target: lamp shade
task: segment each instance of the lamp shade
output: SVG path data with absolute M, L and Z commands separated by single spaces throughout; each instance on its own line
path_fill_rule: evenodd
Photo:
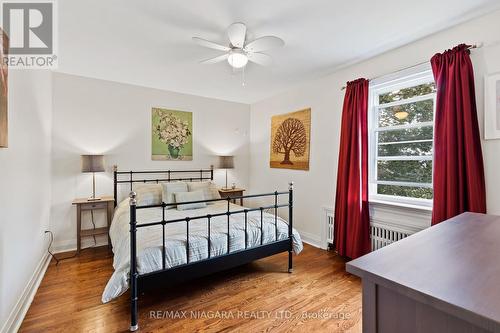
M 103 172 L 105 171 L 104 166 L 104 156 L 102 155 L 81 155 L 82 165 L 82 173 L 95 172 Z
M 233 169 L 234 167 L 234 156 L 219 156 L 219 166 L 218 164 L 219 169 Z

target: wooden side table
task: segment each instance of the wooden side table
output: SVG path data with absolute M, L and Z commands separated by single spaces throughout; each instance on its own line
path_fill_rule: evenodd
M 112 220 L 113 213 L 114 209 L 114 198 L 110 196 L 103 196 L 100 200 L 90 201 L 84 198 L 75 199 L 72 204 L 76 205 L 77 211 L 77 255 L 81 249 L 81 239 L 84 237 L 88 237 L 107 234 L 108 236 L 108 246 L 111 247 L 111 241 L 109 235 L 109 230 Z M 107 226 L 93 229 L 81 229 L 82 211 L 92 211 L 100 209 L 105 209 L 107 212 Z
M 222 198 L 234 197 L 243 196 L 243 192 L 246 190 L 241 188 L 237 188 L 231 189 L 233 188 L 226 189 L 222 188 L 218 190 L 221 197 Z M 240 198 L 240 205 L 243 206 L 243 198 Z M 236 199 L 232 199 L 233 203 L 236 203 Z

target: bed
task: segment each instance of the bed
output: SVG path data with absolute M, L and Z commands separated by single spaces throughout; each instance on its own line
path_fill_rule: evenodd
M 248 263 L 255 260 L 283 252 L 288 252 L 288 272 L 292 273 L 292 252 L 299 253 L 303 248 L 300 236 L 292 226 L 293 216 L 293 184 L 290 182 L 288 191 L 266 193 L 227 198 L 216 198 L 172 203 L 164 200 L 156 204 L 138 205 L 138 200 L 133 188 L 140 183 L 204 182 L 213 181 L 213 169 L 172 171 L 118 171 L 115 166 L 114 177 L 114 192 L 116 209 L 110 229 L 110 236 L 114 255 L 113 266 L 115 270 L 103 292 L 102 301 L 106 303 L 121 295 L 130 287 L 131 303 L 131 331 L 138 330 L 137 313 L 138 293 L 185 281 Z M 245 207 L 230 203 L 235 199 L 248 199 L 253 198 L 261 201 L 259 207 Z M 131 197 L 118 202 L 118 185 L 128 185 Z M 288 222 L 278 216 L 279 209 L 288 209 Z M 198 205 L 203 207 L 182 210 L 179 208 Z M 280 203 L 280 197 L 285 197 L 286 203 Z M 267 200 L 273 203 L 267 205 L 261 204 Z

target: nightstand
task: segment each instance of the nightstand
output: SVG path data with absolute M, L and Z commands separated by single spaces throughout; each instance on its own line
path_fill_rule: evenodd
M 222 198 L 234 197 L 243 196 L 243 192 L 246 190 L 241 188 L 237 188 L 231 189 L 233 188 L 225 189 L 222 188 L 218 190 L 221 197 Z M 243 206 L 243 198 L 240 198 L 240 205 Z M 233 203 L 236 203 L 236 199 L 232 199 Z
M 109 236 L 109 228 L 111 224 L 114 208 L 114 198 L 110 196 L 104 196 L 98 200 L 90 201 L 85 198 L 75 199 L 72 204 L 76 205 L 77 211 L 77 255 L 81 249 L 81 239 L 84 237 L 90 237 L 98 235 L 108 235 L 108 246 L 111 247 L 111 242 Z M 107 226 L 93 229 L 87 229 L 81 230 L 82 214 L 83 211 L 93 211 L 95 210 L 106 210 L 107 214 Z

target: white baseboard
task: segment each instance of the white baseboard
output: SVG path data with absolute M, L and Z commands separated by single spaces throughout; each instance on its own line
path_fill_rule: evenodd
M 62 241 L 55 242 L 51 249 L 53 253 L 60 253 L 64 252 L 73 251 L 77 249 L 76 239 L 70 239 Z M 107 236 L 97 235 L 96 238 L 96 243 L 95 245 L 91 237 L 87 239 L 82 240 L 82 248 L 86 248 L 96 246 L 103 246 L 107 245 Z
M 311 233 L 305 232 L 306 231 L 297 230 L 299 233 L 303 242 L 315 247 L 326 250 L 326 244 L 322 246 L 321 237 L 318 236 Z
M 47 269 L 51 259 L 51 256 L 46 252 L 38 264 L 32 276 L 28 282 L 21 296 L 8 317 L 6 322 L 0 330 L 1 333 L 13 333 L 18 331 L 27 312 L 30 306 Z

